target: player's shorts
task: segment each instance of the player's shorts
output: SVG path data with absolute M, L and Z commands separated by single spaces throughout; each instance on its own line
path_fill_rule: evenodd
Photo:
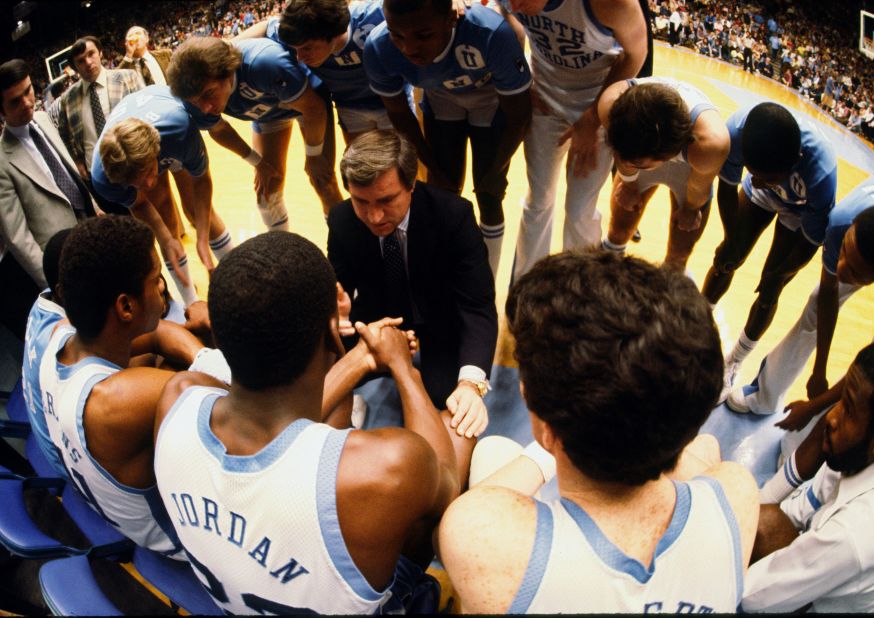
M 688 179 L 691 171 L 690 165 L 684 161 L 671 159 L 650 170 L 640 170 L 636 185 L 641 193 L 650 188 L 659 185 L 667 186 L 679 206 L 685 205 Z
M 780 200 L 771 190 L 764 190 L 753 187 L 751 183 L 751 175 L 746 174 L 742 181 L 742 186 L 745 193 L 752 203 L 761 208 L 767 211 L 777 213 L 778 222 L 791 231 L 795 232 L 801 227 L 802 221 L 801 214 L 798 212 L 797 207 Z
M 291 126 L 295 118 L 291 117 L 284 118 L 280 118 L 264 121 L 252 121 L 252 127 L 254 132 L 260 134 L 268 134 L 281 131 Z
M 392 129 L 392 124 L 385 109 L 370 109 L 350 108 L 346 107 L 342 108 L 337 107 L 337 112 L 339 124 L 345 132 L 353 134 L 361 133 L 373 130 L 388 130 Z
M 451 122 L 466 121 L 473 126 L 486 128 L 491 126 L 499 106 L 498 98 L 493 88 L 480 88 L 475 90 L 461 94 L 453 94 L 443 90 L 427 90 L 423 98 L 422 105 L 423 112 L 438 120 Z

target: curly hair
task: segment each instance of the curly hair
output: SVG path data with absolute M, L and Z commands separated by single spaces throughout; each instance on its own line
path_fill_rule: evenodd
M 69 320 L 83 339 L 94 340 L 105 327 L 107 313 L 121 293 L 139 297 L 143 292 L 145 281 L 154 266 L 153 257 L 155 237 L 150 228 L 132 217 L 112 215 L 87 219 L 72 229 L 61 250 L 59 282 L 64 305 Z
M 565 252 L 543 259 L 511 287 L 505 310 L 516 343 L 515 354 L 528 408 L 552 428 L 575 467 L 597 481 L 639 485 L 673 468 L 682 449 L 696 434 L 717 401 L 722 382 L 723 362 L 719 339 L 708 304 L 688 278 L 669 269 L 656 267 L 642 260 L 602 251 Z
M 208 295 L 208 302 L 213 333 L 218 347 L 224 354 L 231 369 L 234 381 L 249 389 L 261 389 L 290 383 L 301 375 L 313 357 L 320 341 L 325 337 L 330 319 L 337 311 L 336 280 L 333 270 L 321 250 L 310 241 L 296 234 L 275 231 L 262 234 L 242 243 L 220 262 L 211 279 Z

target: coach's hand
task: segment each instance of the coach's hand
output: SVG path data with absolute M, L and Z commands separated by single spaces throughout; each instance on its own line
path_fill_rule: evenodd
M 463 379 L 458 384 L 456 388 L 446 401 L 447 408 L 452 415 L 451 425 L 456 431 L 459 436 L 468 437 L 477 437 L 485 430 L 488 424 L 488 412 L 477 387 Z

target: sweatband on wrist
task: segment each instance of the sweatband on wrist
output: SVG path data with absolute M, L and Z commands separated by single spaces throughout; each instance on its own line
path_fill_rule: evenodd
M 536 441 L 533 441 L 524 448 L 521 454 L 534 462 L 540 470 L 545 482 L 550 481 L 556 475 L 556 465 L 555 458 Z
M 617 171 L 617 174 L 623 182 L 629 183 L 637 180 L 639 176 L 639 170 L 634 173 L 630 175 L 626 175 L 619 171 Z
M 258 165 L 261 162 L 262 158 L 261 154 L 257 152 L 253 147 L 247 156 L 243 158 L 245 161 L 254 167 Z
M 305 153 L 307 157 L 316 156 L 320 155 L 323 152 L 324 142 L 314 145 L 305 144 Z
M 213 348 L 204 347 L 196 354 L 192 363 L 189 368 L 189 371 L 198 371 L 204 373 L 213 377 L 228 385 L 231 383 L 231 371 L 221 351 Z

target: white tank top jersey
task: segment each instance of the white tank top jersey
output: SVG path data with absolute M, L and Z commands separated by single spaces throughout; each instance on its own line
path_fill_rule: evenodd
M 40 366 L 40 378 L 46 419 L 51 439 L 69 473 L 69 477 L 90 506 L 123 534 L 138 545 L 183 561 L 185 557 L 155 486 L 145 489 L 134 488 L 119 483 L 93 458 L 88 450 L 83 423 L 84 408 L 94 386 L 121 369 L 117 365 L 97 357 L 87 357 L 70 366 L 59 363 L 56 356 L 76 330 L 72 326 L 64 325 L 56 330 L 49 341 Z
M 340 530 L 336 507 L 336 479 L 340 456 L 349 433 L 303 419 L 294 422 L 259 452 L 250 456 L 231 456 L 209 427 L 214 403 L 227 392 L 218 388 L 191 387 L 182 394 L 163 421 L 156 443 L 155 466 L 160 493 L 196 573 L 220 607 L 227 612 L 288 614 L 306 611 L 329 614 L 376 614 L 391 594 L 373 589 L 351 559 Z
M 515 16 L 527 32 L 531 50 L 531 66 L 537 93 L 557 114 L 570 122 L 575 121 L 591 104 L 599 93 L 614 63 L 622 50 L 611 30 L 598 22 L 592 12 L 589 0 L 549 0 L 541 12 L 533 16 L 511 11 L 509 0 L 497 0 L 503 9 Z
M 677 501 L 669 526 L 658 543 L 652 563 L 648 568 L 626 555 L 607 538 L 583 509 L 566 499 L 545 503 L 537 501 L 536 537 L 525 575 L 508 613 L 689 613 L 736 612 L 743 590 L 743 569 L 739 530 L 733 513 L 718 482 L 703 476 L 687 483 L 676 483 Z

